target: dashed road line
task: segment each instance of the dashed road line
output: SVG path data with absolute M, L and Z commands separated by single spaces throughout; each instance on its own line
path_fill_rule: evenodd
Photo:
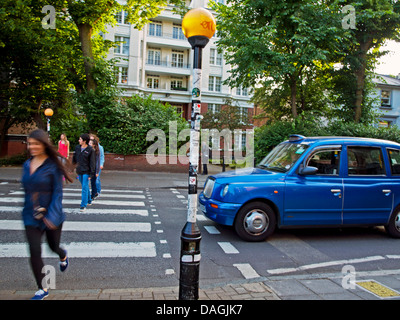
M 240 252 L 229 242 L 218 242 L 218 244 L 226 254 L 237 254 Z

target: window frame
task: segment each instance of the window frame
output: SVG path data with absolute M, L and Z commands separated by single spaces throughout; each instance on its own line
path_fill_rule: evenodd
M 356 145 L 347 145 L 346 150 L 346 156 L 347 168 L 347 172 L 346 172 L 348 177 L 356 177 L 354 178 L 361 177 L 385 177 L 387 176 L 387 172 L 385 162 L 384 154 L 381 146 L 376 146 Z M 354 173 L 350 174 L 349 171 L 349 150 L 352 148 L 366 149 L 373 150 L 371 149 L 378 150 L 379 150 L 382 163 L 382 165 L 383 173 L 377 174 L 356 174 Z

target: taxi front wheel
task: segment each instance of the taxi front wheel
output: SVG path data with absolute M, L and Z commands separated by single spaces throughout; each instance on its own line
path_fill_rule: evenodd
M 240 209 L 237 215 L 234 226 L 235 230 L 239 237 L 246 241 L 250 241 L 254 242 L 259 241 L 263 241 L 274 232 L 276 225 L 276 218 L 275 213 L 270 206 L 262 202 L 253 202 L 246 205 Z

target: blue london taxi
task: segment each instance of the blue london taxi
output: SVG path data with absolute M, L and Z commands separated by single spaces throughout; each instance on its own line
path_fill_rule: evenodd
M 274 232 L 275 228 L 284 228 L 330 226 L 342 227 L 347 226 L 366 226 L 383 225 L 391 236 L 400 238 L 400 144 L 390 141 L 366 138 L 344 137 L 306 137 L 299 135 L 291 135 L 289 139 L 276 146 L 256 167 L 227 172 L 209 176 L 199 197 L 199 209 L 210 219 L 222 225 L 233 226 L 237 234 L 246 241 L 263 241 Z

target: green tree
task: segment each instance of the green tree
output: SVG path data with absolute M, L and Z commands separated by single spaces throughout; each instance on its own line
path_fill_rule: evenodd
M 302 80 L 308 74 L 331 65 L 336 58 L 339 39 L 338 35 L 339 25 L 336 13 L 331 10 L 324 2 L 308 0 L 297 1 L 260 0 L 254 1 L 228 0 L 226 5 L 214 3 L 213 7 L 217 12 L 218 45 L 219 49 L 223 50 L 226 61 L 232 66 L 231 74 L 226 82 L 231 86 L 236 87 L 240 85 L 248 86 L 260 85 L 269 86 L 272 81 L 278 88 L 283 86 L 290 90 L 290 104 L 291 116 L 295 119 L 298 115 L 297 101 L 301 93 L 299 89 Z
M 340 60 L 341 66 L 337 71 L 333 72 L 335 87 L 335 94 L 337 94 L 338 103 L 344 107 L 339 109 L 345 117 L 359 123 L 364 117 L 364 121 L 370 122 L 370 116 L 371 105 L 369 97 L 371 92 L 373 71 L 378 57 L 382 55 L 379 50 L 386 40 L 390 39 L 395 40 L 400 40 L 400 2 L 392 0 L 380 0 L 346 1 L 340 0 L 335 2 L 332 6 L 338 8 L 345 5 L 350 5 L 354 7 L 355 11 L 356 24 L 355 29 L 351 28 L 347 30 L 348 37 L 346 37 L 342 43 L 343 58 Z
M 34 122 L 40 127 L 45 128 L 43 112 L 44 107 L 51 106 L 57 114 L 57 108 L 61 108 L 70 100 L 69 90 L 73 88 L 69 70 L 74 67 L 69 57 L 75 43 L 65 36 L 68 32 L 68 22 L 63 15 L 57 21 L 57 29 L 43 29 L 42 20 L 45 15 L 40 11 L 48 2 L 39 0 L 1 0 L 0 13 L 0 102 L 2 106 L 0 110 L 1 124 L 1 144 L 8 129 L 15 124 L 27 124 Z M 62 1 L 53 1 L 56 8 L 61 11 L 62 7 Z

